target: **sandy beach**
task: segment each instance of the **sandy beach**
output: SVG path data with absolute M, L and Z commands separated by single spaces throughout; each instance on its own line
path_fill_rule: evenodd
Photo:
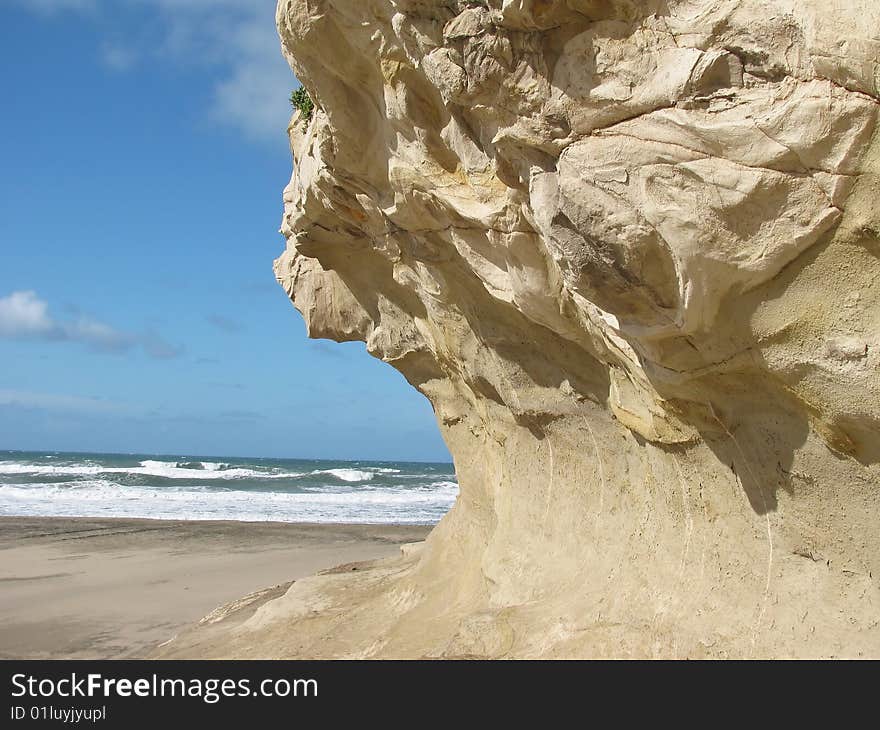
M 396 555 L 401 544 L 423 540 L 431 528 L 422 526 L 310 524 L 77 518 L 0 517 L 0 658 L 137 658 L 147 655 L 157 646 L 219 606 L 253 592 L 275 586 L 280 592 L 292 581 L 338 565 Z

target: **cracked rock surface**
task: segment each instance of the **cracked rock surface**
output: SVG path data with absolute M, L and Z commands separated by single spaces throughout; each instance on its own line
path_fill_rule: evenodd
M 295 115 L 289 128 L 296 169 L 284 195 L 286 250 L 275 263 L 275 273 L 315 337 L 362 341 L 430 399 L 456 464 L 462 495 L 425 543 L 410 547 L 399 559 L 301 581 L 239 622 L 181 636 L 167 655 L 305 657 L 880 656 L 880 135 L 875 133 L 880 95 L 880 4 L 872 0 L 280 0 L 276 17 L 285 55 L 317 106 L 307 126 Z

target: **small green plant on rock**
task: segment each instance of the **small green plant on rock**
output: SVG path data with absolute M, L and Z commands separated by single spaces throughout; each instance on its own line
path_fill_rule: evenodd
M 307 91 L 302 85 L 300 87 L 292 92 L 290 96 L 290 102 L 293 108 L 297 109 L 301 114 L 304 132 L 313 116 L 314 104 Z

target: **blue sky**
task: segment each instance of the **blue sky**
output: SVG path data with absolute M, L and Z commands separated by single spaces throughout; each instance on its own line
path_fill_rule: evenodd
M 287 96 L 296 83 L 277 47 L 273 0 L 4 0 L 0 13 L 0 85 L 4 97 L 0 125 L 0 449 L 68 450 L 354 459 L 449 460 L 428 402 L 389 366 L 366 355 L 362 344 L 307 340 L 301 318 L 274 280 L 271 262 L 284 249 L 279 229 L 282 189 L 289 178 L 291 163 L 284 132 L 289 112 Z

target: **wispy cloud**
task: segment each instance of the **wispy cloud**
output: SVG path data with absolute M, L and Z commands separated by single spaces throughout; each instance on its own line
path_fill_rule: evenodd
M 245 328 L 243 324 L 235 320 L 231 319 L 219 314 L 214 313 L 206 316 L 206 321 L 207 321 L 221 331 L 229 333 L 235 333 L 242 332 Z
M 108 35 L 100 50 L 100 58 L 112 71 L 123 72 L 143 63 L 165 63 L 208 69 L 212 100 L 208 115 L 214 120 L 237 128 L 251 139 L 282 139 L 291 112 L 287 98 L 296 81 L 282 56 L 275 26 L 275 3 L 271 0 L 14 0 L 20 5 L 42 15 L 56 15 L 62 11 L 86 13 L 100 19 L 99 27 Z M 149 13 L 152 22 L 144 23 L 143 12 Z
M 239 27 L 231 41 L 237 50 L 235 63 L 231 64 L 229 74 L 215 86 L 213 114 L 217 119 L 235 124 L 251 137 L 284 135 L 291 110 L 288 102 L 291 89 L 295 86 L 293 74 L 281 54 L 274 22 L 274 11 L 253 16 L 250 21 Z
M 31 290 L 21 290 L 0 298 L 0 337 L 12 339 L 30 339 L 79 343 L 94 351 L 122 353 L 140 345 L 150 357 L 161 359 L 177 357 L 182 353 L 182 349 L 169 343 L 157 333 L 150 331 L 142 333 L 124 332 L 85 314 L 79 314 L 68 320 L 58 320 L 50 315 L 48 303 Z
M 155 331 L 150 330 L 141 335 L 140 342 L 147 354 L 154 359 L 164 360 L 177 358 L 183 354 L 186 349 L 182 346 L 174 345 L 168 341 Z
M 138 55 L 135 51 L 120 44 L 112 43 L 107 42 L 101 46 L 101 59 L 106 66 L 112 70 L 121 73 L 131 70 L 136 64 L 138 60 Z
M 259 420 L 264 416 L 256 411 L 246 410 L 229 410 L 227 411 L 223 411 L 218 414 L 218 417 L 226 420 L 237 421 Z
M 332 343 L 322 340 L 309 340 L 307 346 L 313 351 L 324 357 L 335 359 L 343 359 L 342 349 L 340 348 L 338 343 Z
M 0 389 L 0 406 L 44 410 L 89 413 L 103 413 L 124 411 L 127 407 L 123 404 L 99 398 L 36 392 L 8 389 Z

